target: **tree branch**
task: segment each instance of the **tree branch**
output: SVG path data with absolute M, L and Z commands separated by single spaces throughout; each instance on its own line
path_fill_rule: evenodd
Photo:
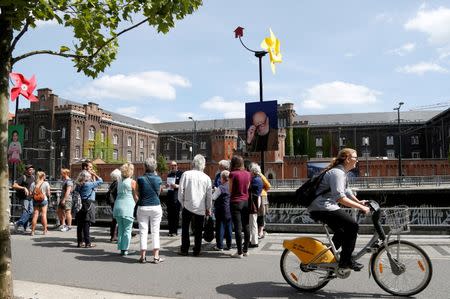
M 86 58 L 88 59 L 92 57 L 93 56 L 77 55 L 75 54 L 61 53 L 49 50 L 39 50 L 37 51 L 33 51 L 14 58 L 12 60 L 12 65 L 13 65 L 17 62 L 28 57 L 41 54 L 46 54 L 50 55 L 59 56 L 67 58 Z
M 121 35 L 141 25 L 146 22 L 151 18 L 149 17 L 145 19 L 136 24 L 125 29 L 121 31 L 115 36 L 109 39 L 100 47 L 96 50 L 92 56 L 93 57 L 95 57 L 99 52 L 102 49 L 111 42 L 116 39 Z
M 14 39 L 12 43 L 10 48 L 10 52 L 9 54 L 11 55 L 16 45 L 19 40 L 25 33 L 28 29 L 30 23 L 29 20 L 31 19 L 27 18 L 24 26 L 20 32 Z

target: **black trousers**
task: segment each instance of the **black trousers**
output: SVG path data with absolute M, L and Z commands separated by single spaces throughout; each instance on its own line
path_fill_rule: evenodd
M 346 212 L 341 209 L 333 211 L 311 211 L 310 215 L 313 220 L 319 220 L 325 223 L 334 231 L 334 235 L 332 240 L 337 250 L 339 248 L 342 246 L 342 251 L 341 251 L 339 264 L 343 266 L 349 265 L 351 261 L 351 256 L 354 250 L 358 232 L 359 226 L 353 218 Z
M 190 235 L 189 230 L 191 222 L 193 223 L 194 241 L 193 254 L 199 254 L 201 249 L 202 239 L 202 234 L 204 225 L 205 215 L 199 215 L 195 214 L 184 208 L 183 207 L 182 214 L 182 242 L 180 250 L 181 252 L 186 253 L 189 251 L 190 243 Z
M 179 225 L 180 211 L 181 206 L 178 200 L 178 197 L 177 192 L 170 191 L 172 192 L 168 192 L 167 200 L 166 204 L 167 208 L 167 216 L 168 222 L 169 234 L 177 234 L 178 229 Z
M 246 200 L 235 203 L 231 203 L 231 207 L 232 219 L 234 228 L 236 243 L 238 254 L 241 254 L 248 251 L 248 247 L 250 239 L 249 222 L 249 216 L 248 201 Z M 242 243 L 242 230 L 244 233 L 244 243 Z
M 91 243 L 90 238 L 90 229 L 91 223 L 92 222 L 88 221 L 77 219 L 77 241 L 79 245 L 82 241 L 83 242 L 87 245 Z

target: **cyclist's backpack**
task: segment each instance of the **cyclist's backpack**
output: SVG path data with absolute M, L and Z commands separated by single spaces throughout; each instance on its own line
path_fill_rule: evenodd
M 45 195 L 42 191 L 41 189 L 42 183 L 38 186 L 35 186 L 33 193 L 33 197 L 34 201 L 39 202 L 40 202 L 44 201 L 45 197 Z
M 324 194 L 330 191 L 332 189 L 328 188 L 318 194 L 316 194 L 318 188 L 326 172 L 326 171 L 320 174 L 309 179 L 304 183 L 296 190 L 295 195 L 296 201 L 300 206 L 307 207 L 311 204 L 313 200 L 319 196 Z

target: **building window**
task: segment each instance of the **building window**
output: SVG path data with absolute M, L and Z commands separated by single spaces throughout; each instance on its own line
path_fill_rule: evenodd
M 144 148 L 144 139 L 140 139 L 139 142 L 139 148 L 142 149 Z
M 206 142 L 204 141 L 203 140 L 200 144 L 200 149 L 205 150 L 206 148 Z
M 370 144 L 370 138 L 366 136 L 367 137 L 362 137 L 362 143 L 360 143 L 364 146 L 369 146 Z
M 99 153 L 100 159 L 104 160 L 102 159 L 104 159 L 104 152 L 102 149 Z
M 165 155 L 165 157 L 166 161 L 170 161 L 170 156 L 169 155 Z
M 393 150 L 387 150 L 386 152 L 386 156 L 389 158 L 395 158 L 395 151 Z
M 150 156 L 154 159 L 155 159 L 155 154 L 153 153 L 152 152 Z
M 113 160 L 116 160 L 117 162 L 118 158 L 118 150 L 114 149 L 116 150 L 113 150 Z
M 340 137 L 339 142 L 339 146 L 342 147 L 346 146 L 347 142 L 346 137 Z
M 45 131 L 43 127 L 44 126 L 39 126 L 38 137 L 40 140 L 45 139 Z
M 78 126 L 76 129 L 76 131 L 75 138 L 78 139 L 82 138 L 80 137 L 81 135 L 81 130 Z
M 127 137 L 127 146 L 131 147 L 132 145 L 132 137 L 128 136 L 130 137 Z
M 118 145 L 118 136 L 119 135 L 115 134 L 113 136 L 113 145 Z
M 144 153 L 142 152 L 140 152 L 139 157 L 139 161 L 142 161 L 140 162 L 144 161 Z
M 127 151 L 127 162 L 132 162 L 132 152 L 131 151 Z
M 164 148 L 166 150 L 170 150 L 170 143 L 168 142 L 169 143 L 165 143 Z
M 66 129 L 64 126 L 61 130 L 61 139 L 65 139 L 66 137 Z
M 29 129 L 27 128 L 25 128 L 24 133 L 24 140 L 29 140 Z
M 75 152 L 74 157 L 75 159 L 79 159 L 80 157 L 80 147 L 78 146 L 75 147 Z
M 322 147 L 322 138 L 320 137 L 316 137 L 315 141 L 316 147 Z
M 182 150 L 187 150 L 187 144 L 188 143 L 184 142 L 182 144 Z
M 316 154 L 316 158 L 323 158 L 323 152 L 321 151 L 317 151 Z
M 411 136 L 411 144 L 414 145 L 418 145 L 419 143 L 419 136 L 417 135 L 413 135 L 415 136 Z
M 394 145 L 394 137 L 392 136 L 387 136 L 386 139 L 386 145 Z
M 106 142 L 105 141 L 105 133 L 106 132 L 102 131 L 100 137 L 102 143 Z
M 94 141 L 95 137 L 95 129 L 92 125 L 89 129 L 88 134 L 88 140 L 90 141 Z
M 411 154 L 413 159 L 419 159 L 420 157 L 420 152 L 412 152 Z
M 293 169 L 293 177 L 296 178 L 298 177 L 298 169 L 299 168 L 295 167 Z
M 39 159 L 43 159 L 48 158 L 47 155 L 47 154 L 46 150 L 42 149 L 40 150 L 38 150 L 38 157 Z
M 91 148 L 89 148 L 88 151 L 88 157 L 91 159 L 95 158 L 94 157 L 94 150 Z
M 155 150 L 155 142 L 153 141 L 152 140 L 150 148 L 151 150 Z
M 188 160 L 188 158 L 187 154 L 182 154 L 181 157 L 182 160 Z

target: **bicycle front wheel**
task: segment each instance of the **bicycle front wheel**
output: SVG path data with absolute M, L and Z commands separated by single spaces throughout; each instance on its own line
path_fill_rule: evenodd
M 298 290 L 309 292 L 313 292 L 318 290 L 324 287 L 330 280 L 331 272 L 324 270 L 308 270 L 302 262 L 294 253 L 287 249 L 285 249 L 281 257 L 280 262 L 280 269 L 283 276 L 287 283 Z
M 385 247 L 381 247 L 371 258 L 371 267 L 374 279 L 379 286 L 384 290 L 394 295 L 401 296 L 409 296 L 417 294 L 427 287 L 432 277 L 432 266 L 430 258 L 422 248 L 410 242 L 401 240 L 396 240 L 388 243 L 388 250 L 391 255 L 392 260 L 390 260 Z

